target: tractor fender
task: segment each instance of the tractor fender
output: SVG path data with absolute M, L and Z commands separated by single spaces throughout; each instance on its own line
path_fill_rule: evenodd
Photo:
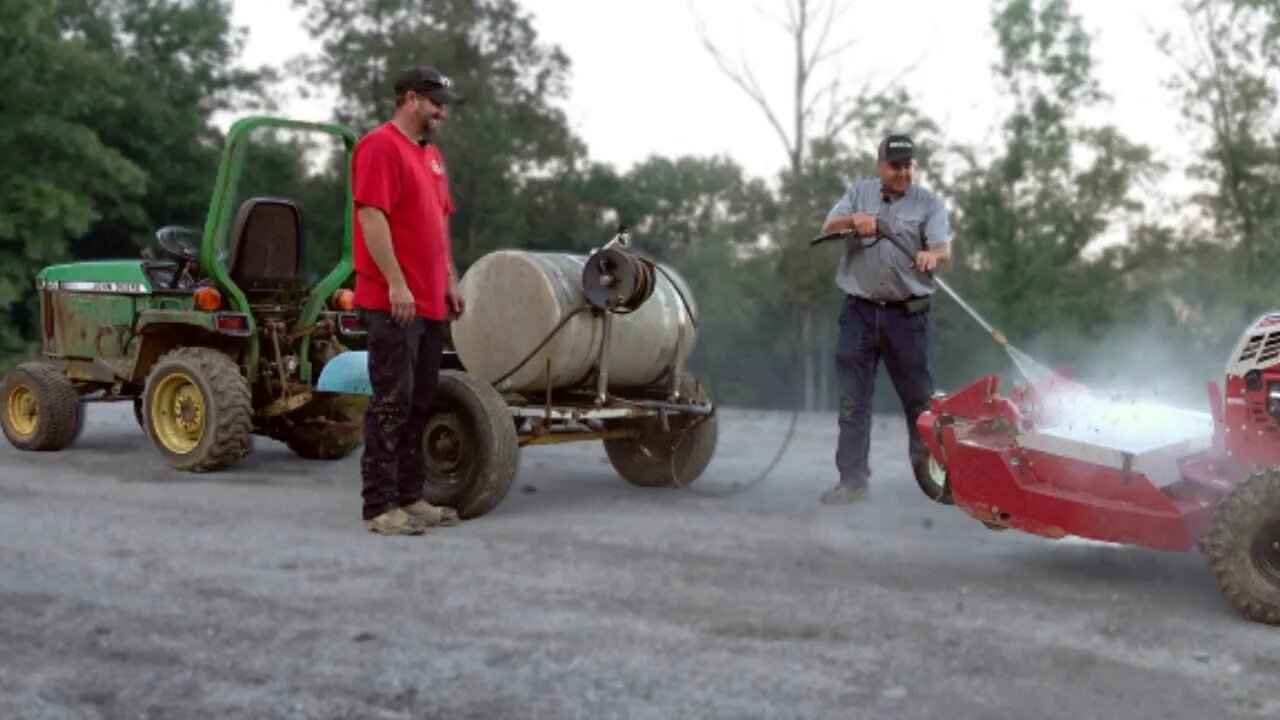
M 352 350 L 340 353 L 329 360 L 323 367 L 316 385 L 317 391 L 343 394 L 372 396 L 372 389 L 368 371 L 368 351 Z

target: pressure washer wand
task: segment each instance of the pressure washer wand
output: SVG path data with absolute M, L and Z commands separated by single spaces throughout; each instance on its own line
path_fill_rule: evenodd
M 1008 348 L 1008 342 L 1004 334 L 986 321 L 963 299 L 943 281 L 939 278 L 933 277 L 933 281 L 964 309 L 970 316 L 990 334 L 997 343 Z M 810 246 L 815 246 L 824 242 L 847 238 L 855 232 L 852 228 L 822 235 L 810 241 Z M 895 235 L 890 233 L 880 235 L 889 240 L 910 259 L 914 262 L 915 256 L 902 240 Z

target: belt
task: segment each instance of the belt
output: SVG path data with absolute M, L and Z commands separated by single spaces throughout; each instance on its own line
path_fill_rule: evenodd
M 849 295 L 853 300 L 874 305 L 883 308 L 897 308 L 902 307 L 909 302 L 928 297 L 924 295 L 914 296 L 901 300 L 879 299 L 870 298 L 856 295 Z

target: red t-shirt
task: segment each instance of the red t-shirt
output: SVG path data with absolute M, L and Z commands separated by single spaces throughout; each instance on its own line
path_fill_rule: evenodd
M 351 174 L 357 215 L 354 230 L 353 255 L 356 277 L 354 293 L 355 304 L 366 309 L 390 311 L 388 284 L 367 248 L 358 216 L 359 207 L 368 206 L 382 210 L 388 218 L 393 249 L 409 290 L 414 295 L 418 316 L 443 321 L 446 317 L 446 294 L 451 256 L 447 216 L 455 212 L 442 157 L 435 145 L 419 146 L 388 121 L 362 138 L 354 149 Z

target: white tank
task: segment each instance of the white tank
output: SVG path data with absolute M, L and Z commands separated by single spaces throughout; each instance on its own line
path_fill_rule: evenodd
M 467 371 L 491 383 L 519 364 L 574 309 L 587 304 L 581 281 L 587 255 L 503 250 L 484 255 L 470 267 L 459 282 L 466 306 L 464 316 L 451 325 L 453 347 Z M 653 295 L 636 311 L 626 314 L 613 314 L 609 344 L 608 381 L 610 387 L 641 387 L 659 381 L 679 353 L 681 364 L 688 358 L 696 339 L 696 329 L 674 285 L 662 272 L 655 272 Z M 549 374 L 551 388 L 571 387 L 589 381 L 604 335 L 603 314 L 593 308 L 574 317 L 524 366 L 496 387 L 501 391 L 532 392 L 546 389 Z M 685 281 L 664 264 L 663 270 L 678 283 L 697 321 L 697 307 Z

